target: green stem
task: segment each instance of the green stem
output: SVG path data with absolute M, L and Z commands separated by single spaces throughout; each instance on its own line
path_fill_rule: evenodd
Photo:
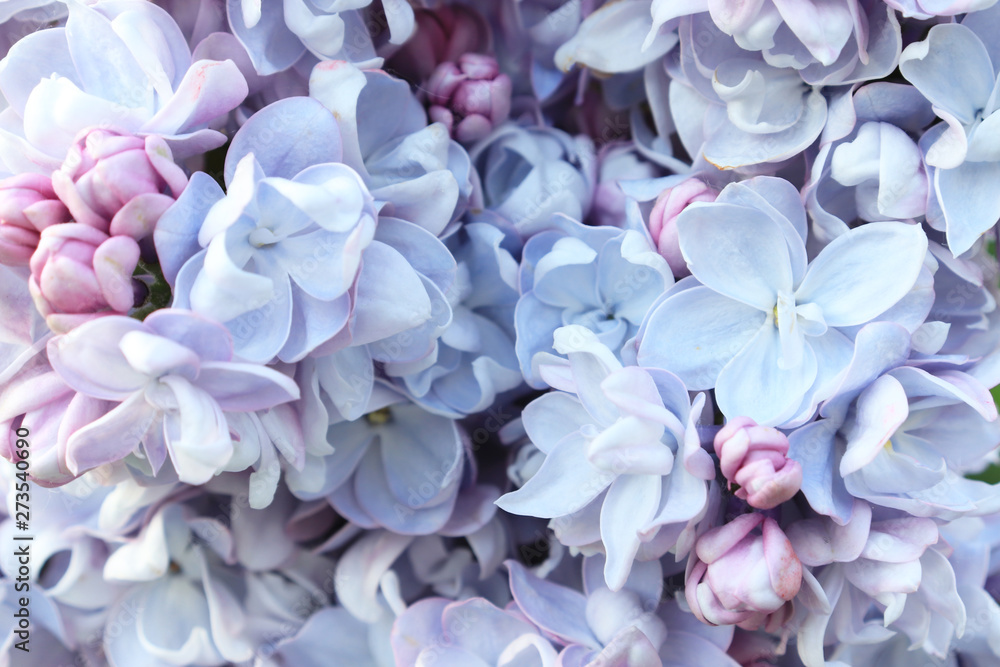
M 158 263 L 146 263 L 140 259 L 133 276 L 140 279 L 147 278 L 141 281 L 147 285 L 149 294 L 143 304 L 132 309 L 129 315 L 141 321 L 154 311 L 169 306 L 172 299 L 170 287 L 164 278 Z

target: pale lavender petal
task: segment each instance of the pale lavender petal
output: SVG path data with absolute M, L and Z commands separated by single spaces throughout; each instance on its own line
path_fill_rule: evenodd
M 168 412 L 164 418 L 164 431 L 167 448 L 180 480 L 193 485 L 205 483 L 222 468 L 232 455 L 233 445 L 225 417 L 217 404 L 210 395 L 178 376 L 167 376 L 159 380 L 172 391 L 178 406 L 176 412 Z
M 497 502 L 498 507 L 514 514 L 552 518 L 570 514 L 581 509 L 602 492 L 613 481 L 613 476 L 599 470 L 590 464 L 586 458 L 587 439 L 575 432 L 558 442 L 548 454 L 538 471 L 519 489 L 503 496 Z
M 770 312 L 777 301 L 778 291 L 791 292 L 794 287 L 788 248 L 780 226 L 761 211 L 746 207 L 715 203 L 691 206 L 679 215 L 677 221 L 681 250 L 693 275 L 702 283 L 719 293 L 763 311 Z
M 94 397 L 110 400 L 123 400 L 145 384 L 148 376 L 131 368 L 118 346 L 120 341 L 128 332 L 141 331 L 144 324 L 132 318 L 111 316 L 97 319 L 76 328 L 69 333 L 50 340 L 47 347 L 48 358 L 54 369 L 68 384 L 77 390 Z
M 299 398 L 299 388 L 292 378 L 273 369 L 253 364 L 229 362 L 207 362 L 202 364 L 201 369 L 194 384 L 213 398 L 223 410 L 243 411 L 252 411 L 265 409 Z
M 153 424 L 157 414 L 155 409 L 147 403 L 142 393 L 136 393 L 104 416 L 78 430 L 69 437 L 66 446 L 66 461 L 70 471 L 76 474 L 100 465 L 121 459 L 137 448 L 142 437 Z

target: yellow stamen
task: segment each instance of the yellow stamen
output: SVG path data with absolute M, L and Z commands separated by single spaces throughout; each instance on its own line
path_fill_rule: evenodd
M 385 407 L 367 414 L 366 418 L 371 425 L 382 425 L 388 423 L 391 419 L 391 413 L 388 407 Z

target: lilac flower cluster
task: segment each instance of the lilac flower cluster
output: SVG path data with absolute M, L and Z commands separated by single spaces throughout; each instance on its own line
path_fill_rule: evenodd
M 5 0 L 0 10 L 0 446 L 0 627 L 0 665 L 320 667 L 819 667 L 988 666 L 1000 664 L 1000 489 L 981 479 L 1000 446 L 1000 419 L 990 389 L 1000 384 L 1000 187 L 1000 3 L 980 0 Z M 30 568 L 9 546 L 31 537 Z

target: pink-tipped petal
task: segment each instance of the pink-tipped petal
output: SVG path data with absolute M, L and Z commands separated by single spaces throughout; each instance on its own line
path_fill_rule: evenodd
M 109 306 L 114 310 L 125 313 L 132 308 L 134 301 L 134 294 L 132 286 L 132 275 L 138 263 L 140 252 L 139 244 L 132 238 L 127 236 L 114 236 L 103 243 L 94 251 L 93 262 L 94 273 L 102 295 Z

